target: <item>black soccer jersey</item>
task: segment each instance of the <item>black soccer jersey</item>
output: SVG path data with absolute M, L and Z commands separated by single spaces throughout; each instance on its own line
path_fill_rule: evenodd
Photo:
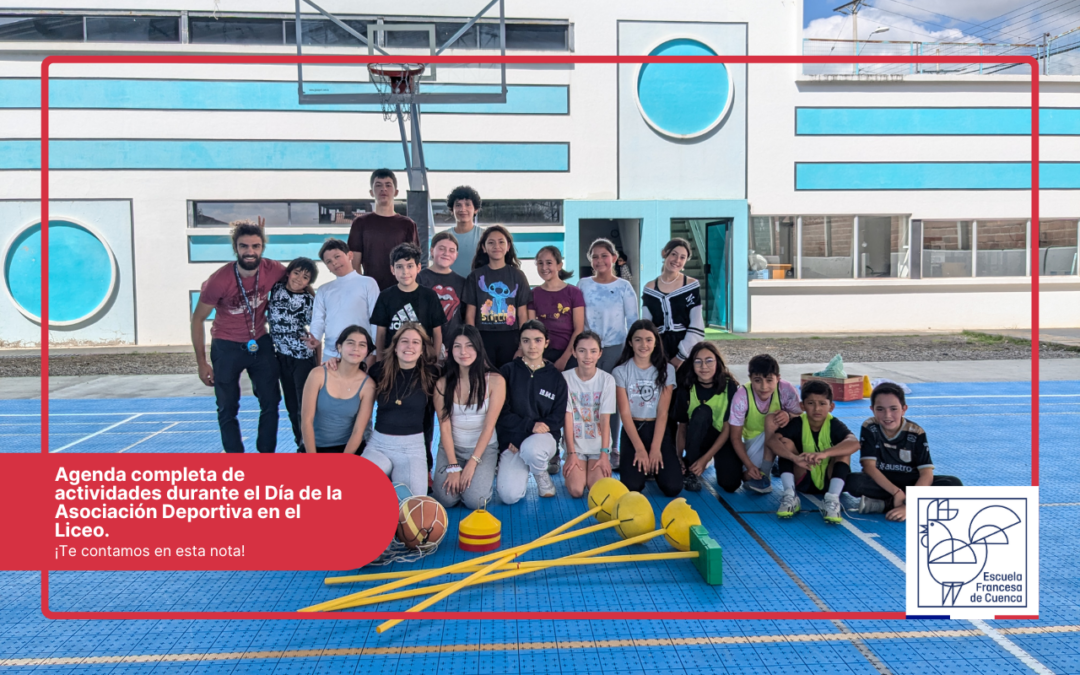
M 881 472 L 915 473 L 924 468 L 933 468 L 925 431 L 920 426 L 909 420 L 904 420 L 898 433 L 893 438 L 887 438 L 882 428 L 875 418 L 872 417 L 863 422 L 860 440 L 860 460 L 875 459 L 877 467 Z

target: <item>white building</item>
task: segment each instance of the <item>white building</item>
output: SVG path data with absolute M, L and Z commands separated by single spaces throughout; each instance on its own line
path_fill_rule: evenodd
M 474 186 L 486 201 L 480 221 L 509 223 L 522 259 L 548 243 L 558 243 L 575 273 L 588 273 L 585 249 L 596 236 L 613 236 L 630 257 L 638 287 L 660 271 L 660 248 L 672 234 L 689 237 L 697 250 L 688 272 L 705 280 L 708 322 L 734 332 L 914 331 L 1030 327 L 1031 275 L 1040 275 L 1042 327 L 1076 326 L 1080 312 L 1077 242 L 1080 195 L 1080 76 L 1044 76 L 1040 115 L 1042 180 L 1039 236 L 1030 223 L 1030 79 L 1019 70 L 914 66 L 845 66 L 536 64 L 507 67 L 508 103 L 424 107 L 423 130 L 437 223 L 447 224 L 438 199 L 460 183 Z M 188 341 L 190 311 L 203 279 L 232 258 L 225 224 L 234 218 L 264 216 L 270 237 L 267 256 L 283 260 L 315 253 L 326 236 L 346 237 L 352 214 L 371 208 L 366 178 L 376 167 L 405 168 L 398 128 L 373 106 L 300 106 L 295 66 L 265 64 L 55 64 L 50 67 L 51 343 L 179 345 Z M 102 0 L 75 9 L 69 0 L 39 0 L 32 11 L 0 2 L 0 228 L 6 297 L 0 303 L 0 347 L 39 342 L 40 62 L 50 54 L 296 56 L 293 1 L 181 0 L 149 10 Z M 802 55 L 801 2 L 774 0 L 691 1 L 675 3 L 506 0 L 508 53 L 561 56 L 673 54 Z M 433 23 L 440 45 L 486 4 L 470 0 L 349 3 L 331 0 L 320 4 L 362 32 L 368 23 Z M 305 13 L 305 54 L 367 54 L 350 35 Z M 497 54 L 498 19 L 484 18 L 447 55 Z M 442 65 L 427 89 L 494 82 L 498 68 Z M 363 66 L 305 66 L 305 82 L 367 82 Z M 386 46 L 425 50 L 426 33 L 385 33 Z

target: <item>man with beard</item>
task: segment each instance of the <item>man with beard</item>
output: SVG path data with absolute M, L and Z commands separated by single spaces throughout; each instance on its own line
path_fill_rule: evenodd
M 245 451 L 237 418 L 241 396 L 240 379 L 242 371 L 247 371 L 260 406 L 260 413 L 256 446 L 259 452 L 272 453 L 276 448 L 280 394 L 278 383 L 278 367 L 272 339 L 267 330 L 266 313 L 270 289 L 285 275 L 285 266 L 276 261 L 262 258 L 266 240 L 261 217 L 260 222 L 238 221 L 231 223 L 231 238 L 237 261 L 225 265 L 213 273 L 202 286 L 198 303 L 192 317 L 191 334 L 201 380 L 205 385 L 214 387 L 217 404 L 217 414 L 224 452 L 241 453 Z M 206 360 L 204 322 L 213 310 L 217 310 L 211 328 L 211 347 L 210 364 Z

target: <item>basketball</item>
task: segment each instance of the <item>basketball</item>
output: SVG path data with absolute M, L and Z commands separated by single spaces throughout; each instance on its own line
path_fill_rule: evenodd
M 611 518 L 616 502 L 629 491 L 622 482 L 612 477 L 607 477 L 599 480 L 589 489 L 588 498 L 589 511 L 598 506 L 603 508 L 595 514 L 595 518 L 601 523 L 608 522 Z
M 614 528 L 623 539 L 627 539 L 651 532 L 655 529 L 655 516 L 652 506 L 646 497 L 641 492 L 628 492 L 616 502 L 612 516 L 612 520 L 627 520 Z
M 408 485 L 401 483 L 392 483 L 395 490 L 399 504 L 404 500 L 412 496 L 412 493 Z
M 397 538 L 409 549 L 416 550 L 422 547 L 438 544 L 444 536 L 447 528 L 448 517 L 444 507 L 433 498 L 426 496 L 413 496 L 405 499 L 401 502 L 399 510 L 399 524 L 397 530 Z
M 665 539 L 675 550 L 685 552 L 690 550 L 690 527 L 694 525 L 701 525 L 700 516 L 690 506 L 684 498 L 678 498 L 671 501 L 661 514 L 661 526 L 666 530 Z

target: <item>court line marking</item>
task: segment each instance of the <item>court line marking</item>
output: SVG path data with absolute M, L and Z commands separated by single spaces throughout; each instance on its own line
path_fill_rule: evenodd
M 1054 675 L 1052 670 L 1047 667 L 998 631 L 981 620 L 967 620 L 984 634 L 1039 675 Z M 862 531 L 851 523 L 845 518 L 841 523 L 847 531 L 852 532 L 857 537 L 895 565 L 906 575 L 906 563 L 895 554 L 874 540 L 869 534 Z M 813 495 L 801 495 L 820 509 L 823 503 Z
M 1042 507 L 1061 507 L 1076 506 L 1080 506 L 1080 502 L 1074 502 L 1070 503 L 1043 503 L 1038 506 Z
M 449 644 L 422 646 L 339 648 L 167 654 L 143 654 L 110 656 L 11 658 L 0 660 L 0 667 L 134 663 L 218 661 L 225 660 L 299 658 L 353 656 L 472 653 L 500 651 L 531 651 L 722 645 L 737 645 L 834 642 L 849 641 L 853 635 L 861 640 L 898 640 L 984 637 L 983 631 L 969 629 L 952 630 L 831 633 L 634 639 L 473 644 Z M 1058 634 L 1080 632 L 1080 625 L 1026 627 L 995 629 L 1002 635 Z
M 174 422 L 163 429 L 153 433 L 138 441 L 116 452 L 121 453 L 135 446 L 160 434 L 165 433 L 169 429 L 178 425 L 180 422 Z M 179 433 L 191 433 L 189 432 L 176 432 Z
M 52 453 L 57 453 L 104 433 L 114 428 L 118 427 L 127 422 L 141 416 L 141 412 L 121 421 L 79 439 L 61 447 L 50 451 Z

